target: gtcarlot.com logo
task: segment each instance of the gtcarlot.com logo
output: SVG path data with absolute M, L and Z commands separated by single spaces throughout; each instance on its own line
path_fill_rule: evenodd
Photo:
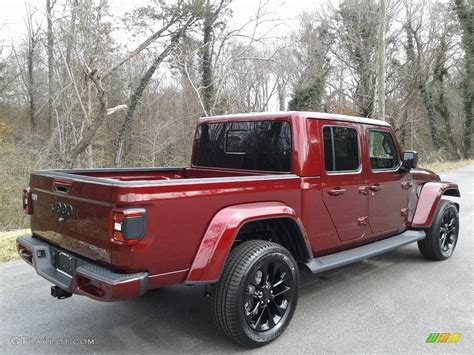
M 462 334 L 460 333 L 430 333 L 426 340 L 426 343 L 458 343 L 462 336 Z
M 10 338 L 10 343 L 14 345 L 91 345 L 95 344 L 95 339 L 91 338 L 39 338 L 24 336 L 14 336 Z

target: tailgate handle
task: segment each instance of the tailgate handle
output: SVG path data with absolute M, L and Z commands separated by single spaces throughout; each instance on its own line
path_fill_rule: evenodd
M 72 186 L 72 181 L 62 180 L 55 180 L 53 183 L 54 190 L 58 192 L 67 193 L 68 193 Z

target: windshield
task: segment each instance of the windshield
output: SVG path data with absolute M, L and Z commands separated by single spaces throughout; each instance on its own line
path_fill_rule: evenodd
M 194 158 L 194 165 L 210 167 L 265 171 L 290 172 L 291 141 L 290 126 L 288 122 L 282 121 L 258 121 L 240 122 L 230 122 L 203 124 L 199 125 L 196 132 Z

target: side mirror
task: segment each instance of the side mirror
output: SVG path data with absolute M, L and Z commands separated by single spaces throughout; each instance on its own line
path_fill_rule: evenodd
M 404 151 L 403 156 L 402 166 L 401 167 L 403 171 L 409 171 L 413 168 L 416 168 L 417 166 L 418 159 L 417 152 L 413 151 Z

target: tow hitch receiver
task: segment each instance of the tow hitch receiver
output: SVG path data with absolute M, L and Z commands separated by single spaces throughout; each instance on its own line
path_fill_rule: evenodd
M 68 298 L 72 296 L 72 293 L 69 292 L 63 289 L 58 286 L 51 286 L 51 296 L 52 296 L 59 299 L 63 299 Z

